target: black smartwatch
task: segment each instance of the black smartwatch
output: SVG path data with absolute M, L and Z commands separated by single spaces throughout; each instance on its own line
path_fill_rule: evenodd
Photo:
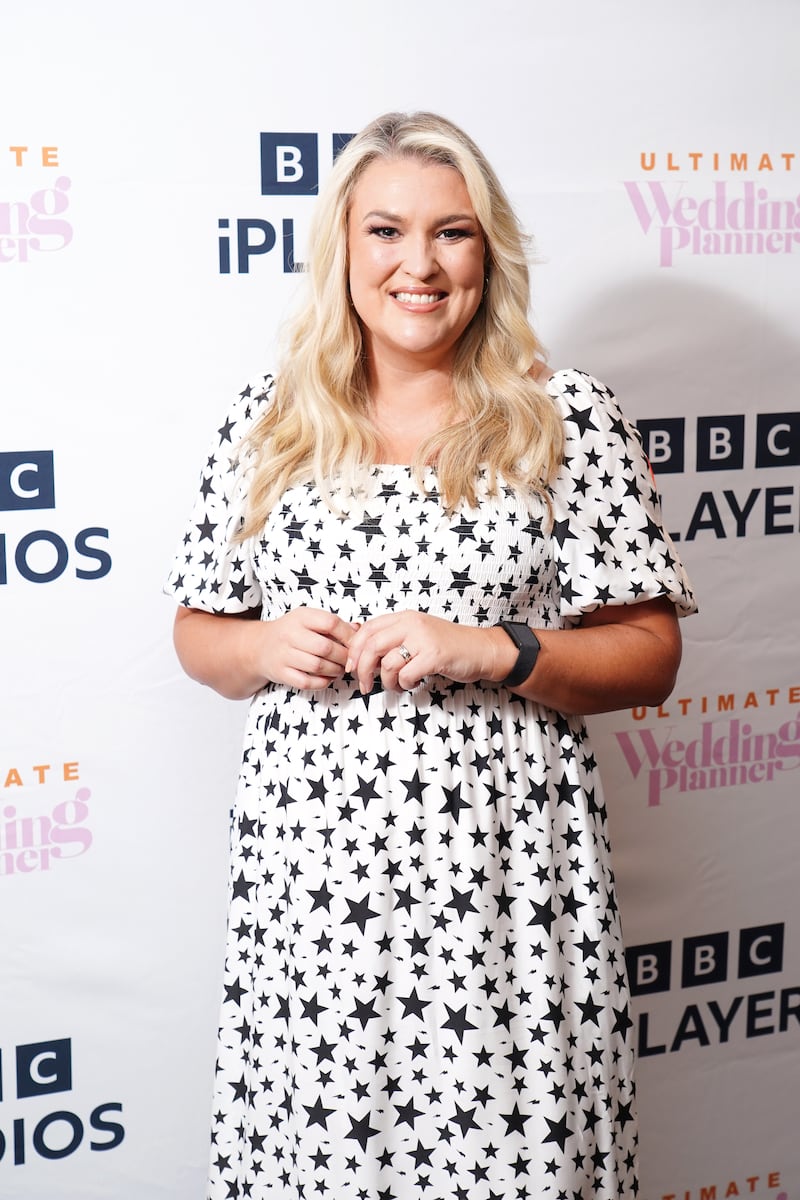
M 534 669 L 540 649 L 540 643 L 533 630 L 526 623 L 509 621 L 500 621 L 497 626 L 502 628 L 510 638 L 518 650 L 518 658 L 510 673 L 500 683 L 504 686 L 517 686 L 526 680 Z

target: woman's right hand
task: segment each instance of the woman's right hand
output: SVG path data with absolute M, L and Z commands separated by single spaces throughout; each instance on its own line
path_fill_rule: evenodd
M 258 609 L 246 615 L 218 615 L 183 607 L 178 609 L 175 620 L 174 639 L 179 659 L 187 674 L 231 699 L 249 698 L 269 681 L 301 690 L 317 690 L 328 686 L 332 680 L 344 674 L 348 646 L 358 627 L 347 623 L 332 613 L 312 608 L 297 608 L 274 620 L 260 621 Z
M 258 623 L 263 630 L 262 641 L 258 659 L 267 680 L 301 690 L 313 690 L 327 687 L 332 680 L 343 676 L 348 654 L 348 646 L 359 626 L 346 623 L 334 614 L 323 610 L 302 607 L 295 609 L 276 619 Z

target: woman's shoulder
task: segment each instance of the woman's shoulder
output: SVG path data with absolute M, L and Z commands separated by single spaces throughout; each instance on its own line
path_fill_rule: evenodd
M 575 368 L 553 368 L 550 364 L 539 361 L 530 369 L 529 374 L 534 381 L 554 398 L 582 395 L 599 396 L 605 399 L 613 399 L 614 395 L 610 388 L 588 372 Z
M 579 426 L 592 428 L 591 417 L 596 415 L 601 424 L 615 423 L 622 417 L 614 392 L 605 384 L 589 373 L 576 368 L 565 368 L 551 371 L 542 382 L 542 386 L 555 402 L 566 422 L 576 422 Z
M 269 403 L 275 386 L 275 377 L 270 373 L 255 376 L 256 382 L 247 384 L 235 397 L 229 413 L 230 419 L 246 427 L 257 420 Z
M 604 399 L 611 399 L 615 395 L 608 386 L 589 373 L 577 368 L 568 368 L 554 369 L 545 365 L 535 376 L 537 382 L 553 396 L 575 397 L 581 395 L 600 397 Z
M 224 410 L 224 419 L 222 425 L 216 430 L 220 451 L 227 451 L 229 457 L 235 457 L 240 444 L 249 434 L 258 420 L 263 414 L 270 401 L 275 381 L 273 376 L 268 373 L 253 376 L 254 382 L 250 382 L 230 398 Z

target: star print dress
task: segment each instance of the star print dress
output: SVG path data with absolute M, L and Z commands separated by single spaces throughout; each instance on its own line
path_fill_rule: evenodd
M 637 1194 L 636 1115 L 632 1070 L 632 1026 L 602 793 L 584 721 L 526 701 L 499 685 L 457 684 L 432 676 L 412 692 L 361 694 L 349 676 L 308 693 L 270 684 L 251 700 L 232 826 L 229 938 L 221 1012 L 208 1197 L 262 1200 L 610 1200 Z M 683 615 L 695 608 L 688 582 L 660 522 L 656 494 L 637 437 L 603 384 L 569 369 L 553 376 L 547 387 L 565 417 L 566 459 L 553 487 L 552 522 L 540 499 L 480 484 L 479 506 L 444 512 L 431 467 L 423 490 L 405 465 L 369 468 L 361 491 L 334 514 L 312 483 L 291 487 L 272 511 L 260 536 L 236 544 L 247 486 L 247 465 L 234 466 L 236 445 L 269 400 L 269 388 L 245 388 L 219 432 L 167 589 L 183 606 L 234 615 L 261 606 L 264 620 L 305 605 L 332 611 L 350 622 L 406 608 L 481 627 L 508 617 L 541 628 L 571 628 L 590 609 L 668 595 Z

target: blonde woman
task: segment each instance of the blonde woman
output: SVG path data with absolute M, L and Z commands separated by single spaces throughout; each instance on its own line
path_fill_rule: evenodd
M 305 306 L 289 330 L 283 364 L 261 387 L 246 387 L 222 426 L 168 588 L 179 602 L 174 641 L 188 674 L 231 698 L 252 697 L 233 827 L 228 954 L 220 1033 L 209 1197 L 363 1200 L 635 1195 L 637 1185 L 631 1022 L 602 795 L 582 715 L 664 700 L 681 658 L 677 616 L 694 610 L 689 585 L 661 523 L 654 491 L 638 441 L 606 387 L 579 371 L 548 369 L 527 318 L 529 284 L 523 235 L 489 163 L 463 131 L 434 114 L 389 114 L 372 123 L 343 150 L 318 201 Z

